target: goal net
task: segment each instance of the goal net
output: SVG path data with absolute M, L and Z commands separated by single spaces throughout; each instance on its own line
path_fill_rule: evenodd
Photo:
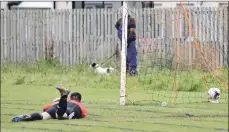
M 128 14 L 136 19 L 136 32 L 137 38 L 136 43 L 138 54 L 137 53 L 138 63 L 138 75 L 132 76 L 126 74 L 125 82 L 121 80 L 121 91 L 124 86 L 126 90 L 126 104 L 145 104 L 166 102 L 170 104 L 195 103 L 203 103 L 208 101 L 207 91 L 213 87 L 219 88 L 222 92 L 220 99 L 221 103 L 227 103 L 228 83 L 228 66 L 227 62 L 228 32 L 228 21 L 227 8 L 219 8 L 187 7 L 182 3 L 175 8 L 161 8 L 127 9 Z M 125 74 L 122 70 L 121 76 Z M 124 75 L 121 79 L 125 77 Z

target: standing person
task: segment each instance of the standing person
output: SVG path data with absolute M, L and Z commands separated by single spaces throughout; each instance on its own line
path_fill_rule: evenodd
M 136 22 L 134 18 L 129 15 L 128 16 L 127 34 L 127 72 L 131 75 L 136 75 L 137 73 L 137 57 L 136 40 L 136 31 L 135 33 L 136 27 Z M 116 22 L 115 26 L 118 31 L 118 36 L 121 41 L 122 41 L 122 18 L 121 18 Z

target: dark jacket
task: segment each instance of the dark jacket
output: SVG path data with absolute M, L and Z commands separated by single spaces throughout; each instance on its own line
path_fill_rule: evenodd
M 131 42 L 136 40 L 136 31 L 135 33 L 136 27 L 136 22 L 134 18 L 133 18 L 129 15 L 128 16 L 127 34 L 127 40 L 128 44 L 131 43 Z M 121 41 L 122 39 L 122 18 L 121 18 L 116 22 L 115 26 L 118 31 L 118 36 Z

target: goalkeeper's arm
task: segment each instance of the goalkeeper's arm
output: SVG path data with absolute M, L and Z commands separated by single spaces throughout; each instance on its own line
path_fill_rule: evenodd
M 115 26 L 116 29 L 118 30 L 121 25 L 122 19 L 121 17 L 116 23 Z

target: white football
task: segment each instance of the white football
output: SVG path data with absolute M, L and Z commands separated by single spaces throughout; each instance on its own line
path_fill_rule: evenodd
M 212 87 L 214 88 L 210 88 L 208 91 L 208 99 L 211 101 L 209 102 L 215 103 L 219 103 L 219 99 L 221 94 L 221 92 L 219 88 Z
M 168 104 L 166 102 L 162 102 L 162 106 L 164 107 Z

